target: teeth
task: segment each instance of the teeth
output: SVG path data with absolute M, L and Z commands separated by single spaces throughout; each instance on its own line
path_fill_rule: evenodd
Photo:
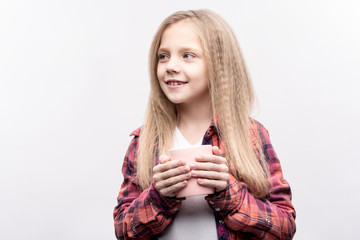
M 184 82 L 170 81 L 166 83 L 169 85 L 174 86 L 186 84 Z

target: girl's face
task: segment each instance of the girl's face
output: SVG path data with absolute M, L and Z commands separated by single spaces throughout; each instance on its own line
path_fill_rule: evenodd
M 203 49 L 199 35 L 197 34 L 195 26 L 188 20 L 182 20 L 167 27 L 163 33 L 161 39 L 161 43 L 158 52 L 159 60 L 157 70 L 157 76 L 162 90 L 170 101 L 175 104 L 196 104 L 196 105 L 204 103 L 208 104 L 210 101 L 210 95 L 208 85 L 207 68 Z

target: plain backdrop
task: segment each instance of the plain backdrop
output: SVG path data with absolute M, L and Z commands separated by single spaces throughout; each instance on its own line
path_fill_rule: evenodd
M 130 141 L 129 133 L 142 124 L 149 90 L 147 57 L 151 40 L 158 26 L 165 17 L 178 10 L 206 8 L 216 11 L 226 19 L 236 32 L 250 71 L 256 90 L 259 105 L 253 115 L 268 128 L 273 145 L 281 161 L 285 178 L 290 182 L 293 192 L 293 202 L 297 211 L 297 227 L 296 240 L 358 239 L 359 193 L 359 165 L 360 79 L 360 18 L 358 1 L 325 1 L 312 0 L 290 1 L 201 1 L 187 0 L 179 1 L 51 0 L 1 0 L 0 8 L 0 240 L 80 240 L 115 239 L 112 214 L 122 180 L 121 168 L 124 155 Z

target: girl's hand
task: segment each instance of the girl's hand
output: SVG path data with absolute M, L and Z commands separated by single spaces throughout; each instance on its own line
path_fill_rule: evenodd
M 196 162 L 190 165 L 191 169 L 191 176 L 198 178 L 198 183 L 203 186 L 211 187 L 215 188 L 215 192 L 219 192 L 223 190 L 227 187 L 229 180 L 229 169 L 227 164 L 227 160 L 221 156 L 221 151 L 217 146 L 213 146 L 212 149 L 213 155 L 202 155 L 195 158 Z
M 189 166 L 186 166 L 186 162 L 183 160 L 176 160 L 170 161 L 169 156 L 165 155 L 160 155 L 159 160 L 160 164 L 156 165 L 153 169 L 153 181 L 155 182 L 155 186 L 158 192 L 163 196 L 168 197 L 172 197 L 176 196 L 176 193 L 187 185 L 187 181 L 191 176 L 190 170 Z

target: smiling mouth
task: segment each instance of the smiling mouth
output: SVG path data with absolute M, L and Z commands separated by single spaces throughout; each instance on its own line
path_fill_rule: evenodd
M 175 86 L 182 85 L 186 84 L 188 82 L 176 81 L 167 81 L 166 84 L 171 86 Z

